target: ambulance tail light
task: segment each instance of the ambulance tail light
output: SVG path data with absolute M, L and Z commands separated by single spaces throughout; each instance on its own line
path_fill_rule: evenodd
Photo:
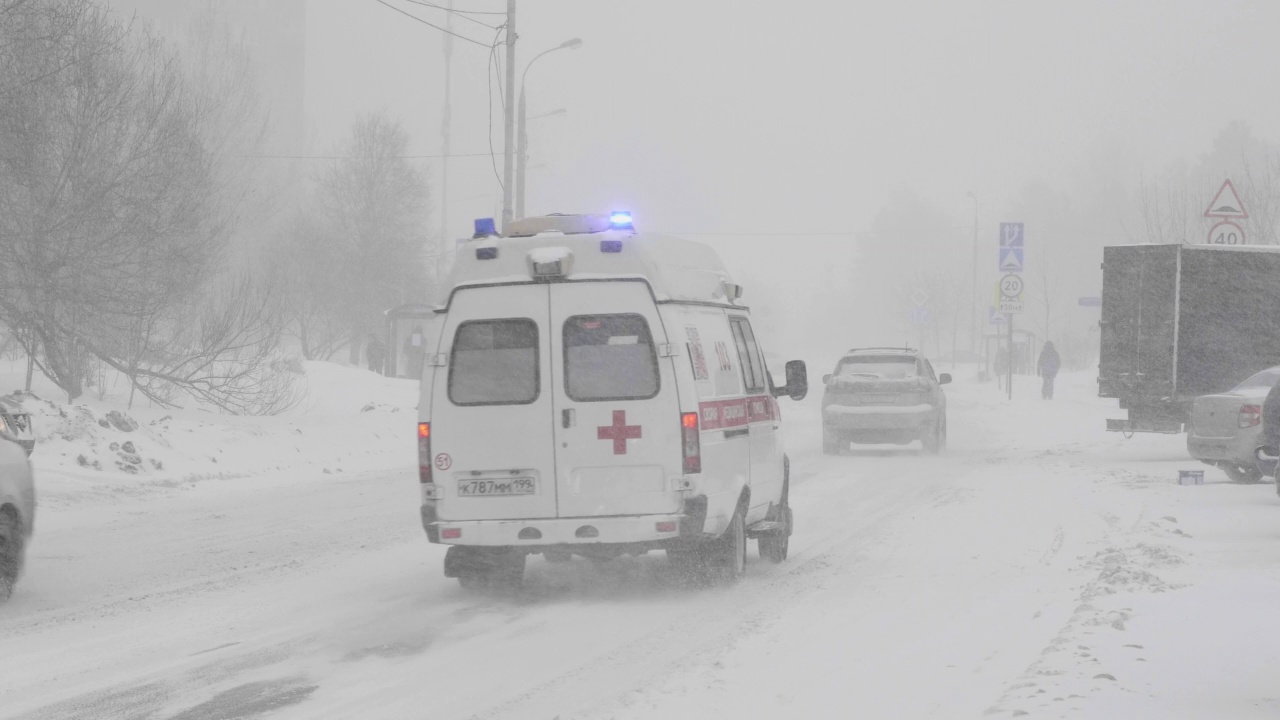
M 418 424 L 418 441 L 419 471 L 420 483 L 425 484 L 433 483 L 432 464 L 430 434 L 430 423 L 423 422 Z
M 698 413 L 694 412 L 681 414 L 681 422 L 683 457 L 683 472 L 687 474 L 701 473 L 700 435 Z

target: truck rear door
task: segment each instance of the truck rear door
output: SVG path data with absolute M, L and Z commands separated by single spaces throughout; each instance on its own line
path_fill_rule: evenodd
M 1170 245 L 1104 247 L 1101 331 L 1101 350 L 1099 366 L 1099 394 L 1103 397 L 1168 397 L 1173 392 L 1178 247 Z
M 440 352 L 447 358 L 445 372 L 436 372 L 432 396 L 431 450 L 436 484 L 441 486 L 440 519 L 452 521 L 548 518 L 556 516 L 556 493 L 553 425 L 552 364 L 548 330 L 548 287 L 542 284 L 460 289 L 454 296 L 442 331 Z
M 550 316 L 552 381 L 555 415 L 558 516 L 579 517 L 673 513 L 680 509 L 680 497 L 674 482 L 682 470 L 680 413 L 672 359 L 659 356 L 659 348 L 669 341 L 647 285 L 640 281 L 563 283 L 550 286 Z

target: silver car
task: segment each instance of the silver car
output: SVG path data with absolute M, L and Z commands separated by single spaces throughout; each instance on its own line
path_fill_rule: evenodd
M 28 457 L 34 444 L 29 416 L 15 403 L 0 400 L 0 603 L 10 597 L 23 567 L 26 546 L 32 535 L 35 517 L 35 496 L 32 468 Z
M 927 453 L 938 454 L 945 448 L 947 435 L 946 398 L 940 386 L 952 381 L 949 374 L 936 375 L 929 361 L 913 349 L 867 348 L 851 350 L 840 360 L 832 374 L 824 376 L 825 391 L 822 403 L 823 423 L 823 449 L 826 454 L 837 454 L 851 443 L 874 443 L 905 444 L 919 439 Z
M 1188 452 L 1195 458 L 1207 464 L 1221 468 L 1234 482 L 1258 482 L 1263 476 L 1257 465 L 1256 450 L 1263 444 L 1262 431 L 1263 404 L 1268 393 L 1280 378 L 1280 365 L 1259 372 L 1225 393 L 1197 397 L 1193 403 L 1187 438 Z

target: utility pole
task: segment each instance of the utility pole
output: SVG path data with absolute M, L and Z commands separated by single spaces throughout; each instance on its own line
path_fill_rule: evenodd
M 968 195 L 974 202 L 973 242 L 972 253 L 973 269 L 971 303 L 971 337 L 972 349 L 976 356 L 982 333 L 982 327 L 979 323 L 978 316 L 978 247 L 979 224 L 978 213 L 978 201 L 975 193 L 969 192 Z
M 507 227 L 513 219 L 514 161 L 515 119 L 515 76 L 516 62 L 515 45 L 517 38 L 516 11 L 516 0 L 508 0 L 507 5 L 506 36 L 506 82 L 505 93 L 504 162 L 502 224 L 502 232 L 506 232 Z
M 448 220 L 448 187 L 451 146 L 451 63 L 453 47 L 452 22 L 454 4 L 453 0 L 449 0 L 445 27 L 447 31 L 443 38 L 444 66 L 444 99 L 442 125 L 441 189 L 439 206 L 440 220 L 440 233 L 442 250 L 448 250 L 449 241 Z
M 526 98 L 522 82 L 521 91 L 519 95 L 518 110 L 519 126 L 518 130 L 515 208 L 515 217 L 522 219 L 525 215 L 525 201 L 526 173 L 528 158 L 528 142 L 527 127 Z

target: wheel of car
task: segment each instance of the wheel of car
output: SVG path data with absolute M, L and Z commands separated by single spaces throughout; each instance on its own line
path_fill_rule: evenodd
M 501 595 L 513 594 L 518 591 L 522 583 L 527 557 L 523 552 L 497 550 L 493 551 L 475 549 L 457 570 L 457 577 L 462 588 L 467 591 Z
M 22 568 L 24 553 L 21 523 L 16 516 L 8 512 L 0 511 L 0 601 L 6 600 L 11 596 Z
M 843 438 L 837 434 L 833 434 L 824 427 L 823 432 L 823 453 L 829 455 L 835 455 L 839 453 L 847 443 L 843 442 Z
M 945 418 L 939 422 L 935 424 L 930 433 L 922 438 L 922 446 L 924 451 L 929 454 L 935 455 L 940 454 L 945 445 Z
M 1221 466 L 1228 476 L 1233 482 L 1249 484 L 1260 482 L 1263 476 L 1261 472 L 1255 467 L 1247 467 L 1228 464 Z
M 744 517 L 741 509 L 735 511 L 729 525 L 722 537 L 715 541 L 715 550 L 712 556 L 712 569 L 715 580 L 727 584 L 735 582 L 745 574 L 747 542 Z

